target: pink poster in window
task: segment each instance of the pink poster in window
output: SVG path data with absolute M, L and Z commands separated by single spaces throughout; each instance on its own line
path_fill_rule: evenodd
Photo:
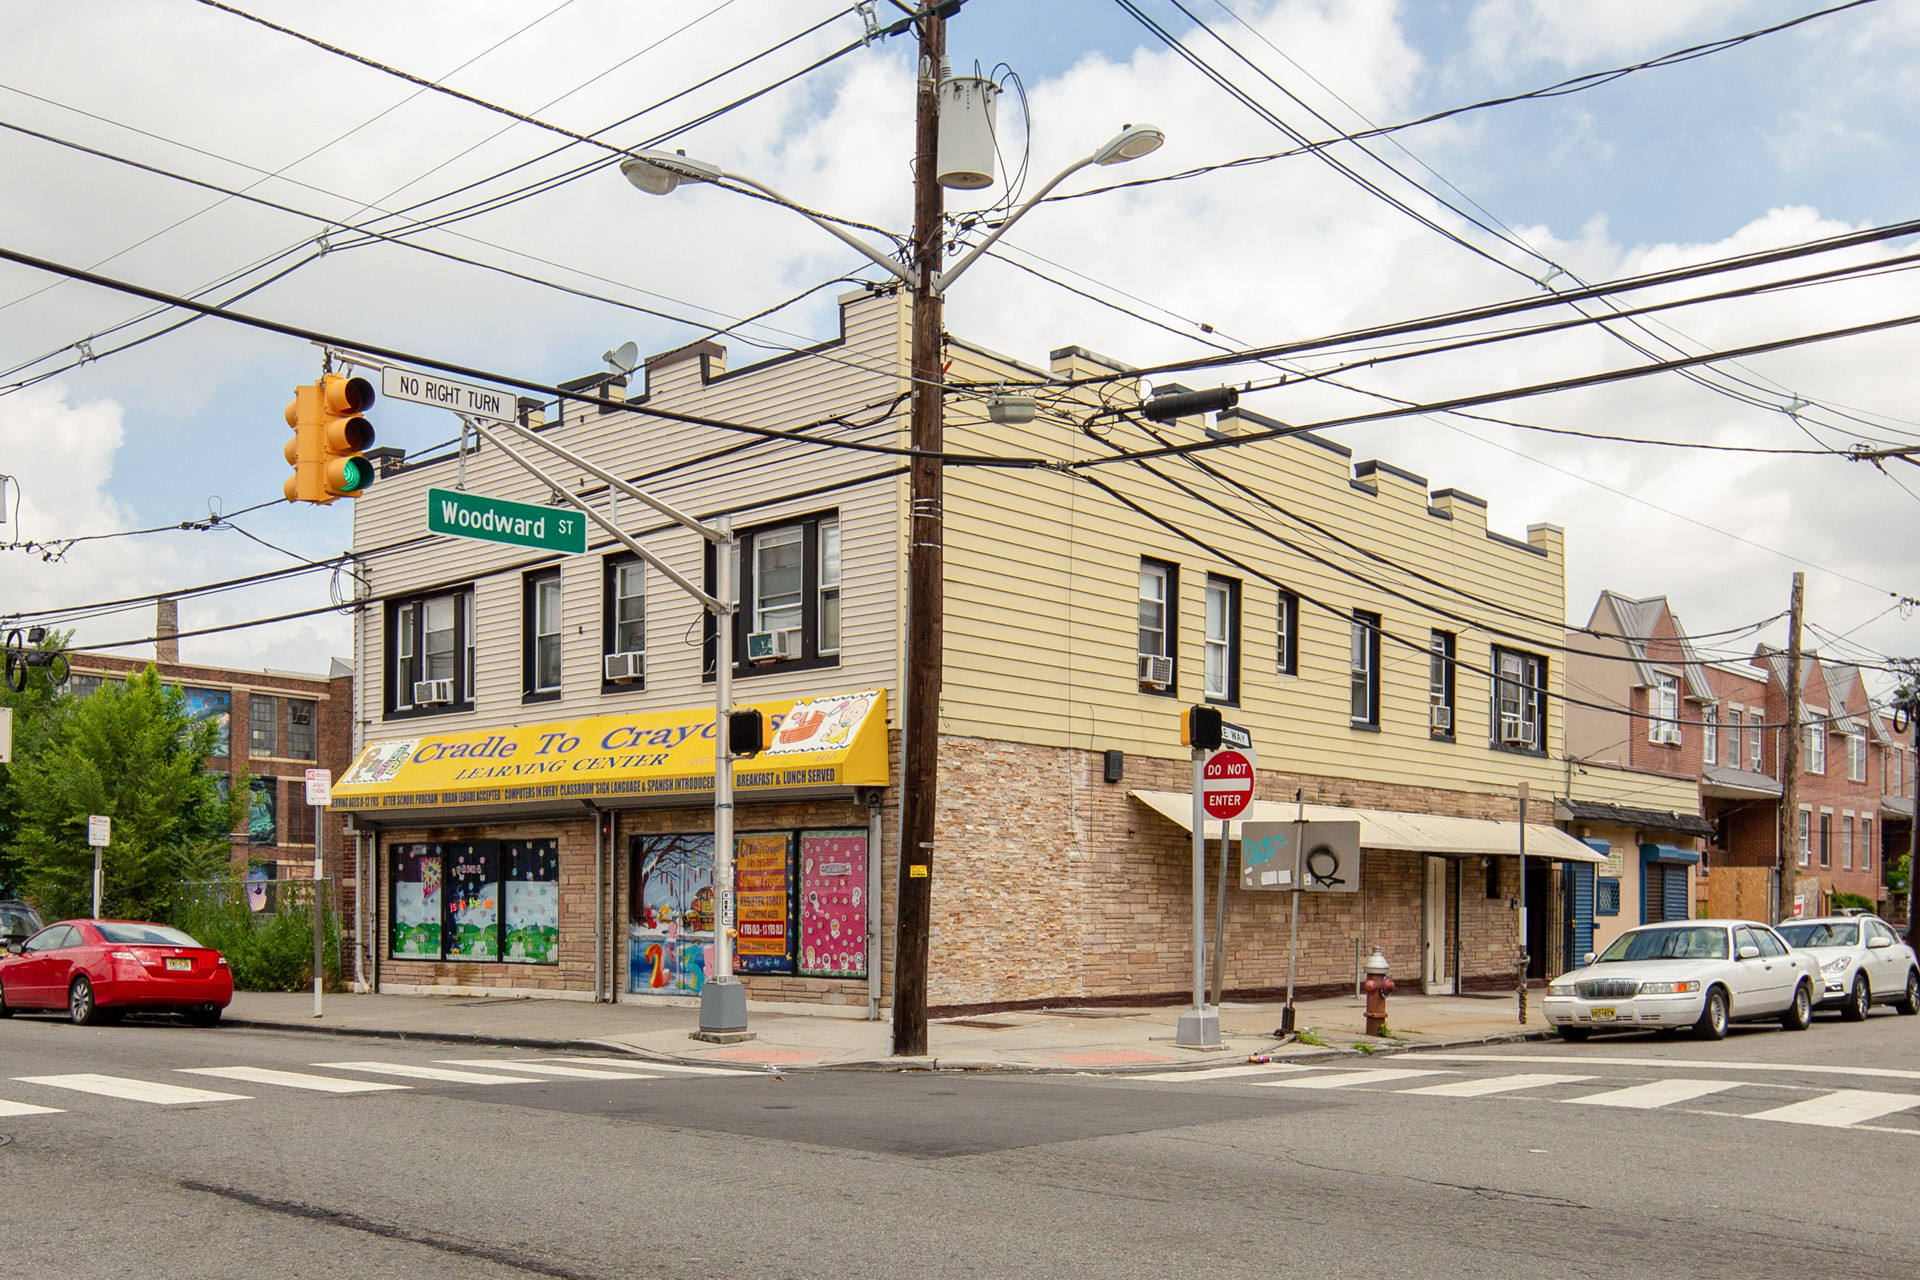
M 801 838 L 799 969 L 804 976 L 865 977 L 867 972 L 867 832 L 866 831 L 804 832 Z

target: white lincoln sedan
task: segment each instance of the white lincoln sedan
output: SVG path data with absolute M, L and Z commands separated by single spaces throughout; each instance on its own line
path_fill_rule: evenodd
M 1794 950 L 1768 925 L 1742 920 L 1698 920 L 1641 926 L 1618 937 L 1601 954 L 1551 982 L 1544 1003 L 1547 1020 L 1568 1041 L 1584 1041 L 1595 1029 L 1692 1029 L 1698 1038 L 1721 1039 L 1731 1022 L 1777 1017 L 1787 1030 L 1803 1030 L 1810 1024 L 1821 977 L 1818 960 L 1808 952 Z

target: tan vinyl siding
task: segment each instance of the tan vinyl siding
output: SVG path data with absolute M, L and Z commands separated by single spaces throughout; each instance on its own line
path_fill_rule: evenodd
M 1240 698 L 1227 717 L 1252 729 L 1264 763 L 1363 781 L 1501 790 L 1524 778 L 1540 787 L 1559 782 L 1552 759 L 1490 748 L 1492 647 L 1498 645 L 1541 655 L 1548 661 L 1548 751 L 1557 756 L 1563 745 L 1564 546 L 1557 527 L 1536 526 L 1522 548 L 1488 535 L 1485 510 L 1459 495 L 1434 499 L 1421 484 L 1380 468 L 1357 487 L 1351 458 L 1312 440 L 1294 437 L 1199 456 L 1287 510 L 1420 573 L 1492 602 L 1471 600 L 1373 560 L 1173 458 L 1154 467 L 1300 549 L 1290 549 L 1128 463 L 1096 469 L 1100 480 L 1218 550 L 1207 551 L 1086 483 L 1054 471 L 951 467 L 947 472 L 947 622 L 943 728 L 949 734 L 1179 758 L 1178 715 L 1202 696 L 1204 586 L 1210 572 L 1241 581 Z M 1046 414 L 1026 427 L 987 423 L 980 400 L 957 397 L 948 402 L 947 450 L 1029 454 L 1071 462 L 1112 453 L 1072 424 Z M 1141 556 L 1178 565 L 1177 691 L 1173 698 L 1141 692 L 1136 681 L 1136 589 Z M 1381 614 L 1381 730 L 1355 730 L 1349 718 L 1349 616 L 1355 608 Z M 1435 742 L 1429 734 L 1427 641 L 1432 628 L 1456 633 L 1455 742 Z M 1281 585 L 1301 595 L 1297 677 L 1278 675 L 1274 619 Z M 951 380 L 1031 380 L 1033 372 L 955 342 Z M 1445 610 L 1520 636 L 1505 638 L 1357 581 L 1341 567 Z M 1137 428 L 1108 418 L 1102 434 L 1126 449 L 1151 446 Z M 1197 420 L 1162 429 L 1171 443 L 1202 439 Z M 1109 371 L 1076 355 L 1055 367 L 1067 375 Z M 1100 406 L 1091 400 L 1073 409 L 1084 418 Z
M 388 476 L 355 501 L 355 545 L 376 602 L 467 582 L 475 582 L 478 643 L 474 711 L 385 720 L 384 606 L 365 612 L 360 716 L 365 739 L 395 738 L 438 729 L 476 729 L 613 712 L 701 706 L 712 699 L 712 684 L 702 680 L 701 609 L 657 569 L 646 570 L 647 666 L 645 688 L 601 694 L 603 562 L 622 548 L 597 526 L 589 526 L 588 554 L 568 557 L 425 533 L 426 489 L 456 485 L 457 463 L 446 461 Z M 558 442 L 697 516 L 759 502 L 733 519 L 743 529 L 788 517 L 838 511 L 842 537 L 842 642 L 839 666 L 752 676 L 734 682 L 739 703 L 874 687 L 895 691 L 902 488 L 889 477 L 813 497 L 780 499 L 786 495 L 890 471 L 901 458 L 757 440 L 715 428 L 569 404 L 564 422 L 545 429 Z M 900 300 L 862 296 L 843 300 L 845 340 L 721 377 L 716 359 L 704 383 L 699 356 L 654 368 L 649 405 L 772 429 L 789 429 L 839 414 L 859 424 L 881 419 L 900 392 L 905 329 Z M 563 689 L 559 700 L 522 705 L 522 574 L 527 568 L 558 563 L 563 581 Z M 491 447 L 469 456 L 466 487 L 475 492 L 532 503 L 547 502 L 548 490 Z M 696 536 L 675 526 L 639 540 L 695 584 L 704 585 L 703 546 Z M 535 446 L 514 445 L 556 479 L 584 493 L 602 486 Z M 632 533 L 669 523 L 631 498 L 620 499 L 619 524 Z M 902 407 L 853 438 L 894 445 L 905 435 Z M 641 476 L 742 443 L 749 448 L 652 479 Z M 593 502 L 604 515 L 609 509 L 604 493 Z

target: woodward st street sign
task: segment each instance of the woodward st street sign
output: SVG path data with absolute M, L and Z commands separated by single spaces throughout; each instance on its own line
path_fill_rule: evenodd
M 477 386 L 414 370 L 388 366 L 382 374 L 382 394 L 385 398 L 413 402 L 451 410 L 471 416 L 506 422 L 515 421 L 518 401 L 514 396 L 496 389 Z
M 432 532 L 578 555 L 586 550 L 586 517 L 575 509 L 508 501 L 460 491 L 434 488 L 428 491 L 428 527 Z

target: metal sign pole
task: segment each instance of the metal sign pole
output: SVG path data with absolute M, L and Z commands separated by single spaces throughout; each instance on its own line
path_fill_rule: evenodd
M 1297 953 L 1299 905 L 1303 876 L 1307 870 L 1302 859 L 1301 845 L 1304 834 L 1304 788 L 1296 788 L 1297 817 L 1293 843 L 1295 859 L 1290 908 L 1290 932 L 1288 958 L 1287 992 L 1280 1031 L 1285 1035 L 1294 1032 L 1296 1024 L 1294 997 Z
M 321 877 L 322 867 L 321 851 L 322 847 L 321 828 L 323 809 L 318 805 L 313 805 L 314 824 L 313 910 L 313 1016 L 319 1019 L 322 1015 L 324 972 L 323 881 Z
M 1231 820 L 1223 820 L 1220 850 L 1220 860 L 1217 878 L 1217 896 L 1212 971 L 1212 1003 L 1217 1010 L 1222 1004 L 1224 990 L 1223 983 L 1224 945 L 1226 916 L 1227 868 L 1230 840 Z
M 1192 837 L 1192 1008 L 1180 1017 L 1176 1030 L 1176 1044 L 1185 1047 L 1216 1047 L 1220 1044 L 1218 1014 L 1206 1007 L 1205 966 L 1205 811 L 1203 797 L 1204 770 L 1208 752 L 1197 747 L 1193 752 L 1191 809 Z
M 1519 827 L 1518 840 L 1518 858 L 1519 878 L 1517 919 L 1518 939 L 1516 978 L 1519 1024 L 1527 1024 L 1527 982 L 1528 960 L 1527 939 L 1526 832 L 1529 791 L 1528 784 L 1523 781 L 1518 786 Z
M 111 817 L 103 815 L 88 815 L 88 842 L 93 847 L 94 859 L 92 890 L 92 919 L 101 919 L 103 888 L 103 851 L 110 844 Z
M 94 850 L 94 861 L 92 885 L 92 918 L 96 920 L 101 919 L 101 904 L 103 884 L 103 849 L 97 846 Z

